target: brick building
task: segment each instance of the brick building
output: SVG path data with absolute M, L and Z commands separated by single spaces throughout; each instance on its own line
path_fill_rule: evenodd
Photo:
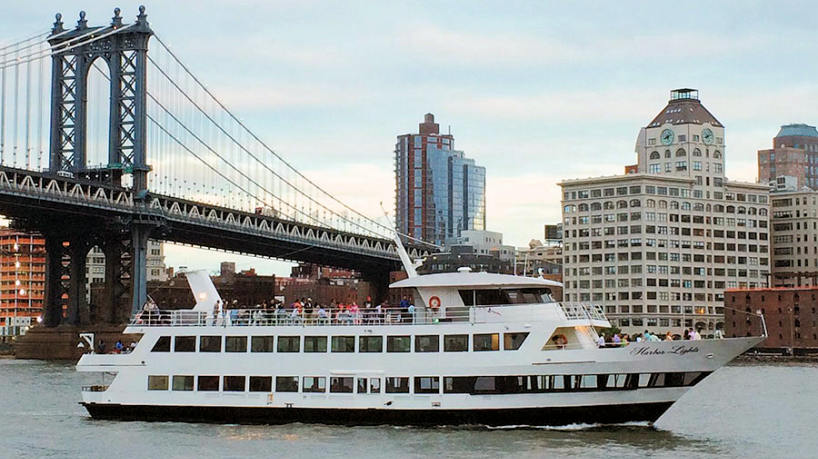
M 784 176 L 797 177 L 797 188 L 805 186 L 818 189 L 818 131 L 815 127 L 804 124 L 790 124 L 781 126 L 780 131 L 773 140 L 773 149 L 758 150 L 758 160 L 759 182 L 764 183 L 775 181 L 777 177 Z
M 751 335 L 760 335 L 762 331 L 761 321 L 756 314 L 761 313 L 765 319 L 769 337 L 757 347 L 763 349 L 791 349 L 797 353 L 812 349 L 818 351 L 818 287 L 789 287 L 746 289 L 728 289 L 725 293 L 725 337 L 739 337 Z
M 19 231 L 8 228 L 0 228 L 0 330 L 8 334 L 18 334 L 22 328 L 35 321 L 42 313 L 45 288 L 45 241 L 43 235 Z

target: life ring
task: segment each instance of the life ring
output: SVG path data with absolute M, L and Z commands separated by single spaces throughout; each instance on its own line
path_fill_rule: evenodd
M 429 300 L 429 304 L 432 309 L 437 309 L 441 306 L 441 302 L 440 298 L 436 296 L 432 296 Z

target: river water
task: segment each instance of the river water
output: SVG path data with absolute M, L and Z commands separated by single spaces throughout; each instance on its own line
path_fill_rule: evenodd
M 528 428 L 524 429 L 353 427 L 295 424 L 279 426 L 255 426 L 98 421 L 92 420 L 78 403 L 80 385 L 93 382 L 92 375 L 76 373 L 71 364 L 0 360 L 0 457 L 120 457 L 289 457 L 465 457 L 646 457 L 818 457 L 818 365 L 785 365 L 729 366 L 719 370 L 691 390 L 653 426 L 643 424 L 616 426 L 569 426 L 562 428 Z

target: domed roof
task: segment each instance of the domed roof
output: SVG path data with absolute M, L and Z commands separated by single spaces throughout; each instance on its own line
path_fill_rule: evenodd
M 698 91 L 694 89 L 686 88 L 671 90 L 671 98 L 667 105 L 647 126 L 648 128 L 660 126 L 667 123 L 675 125 L 688 124 L 699 124 L 708 123 L 716 127 L 724 127 L 721 123 L 703 106 L 698 98 Z
M 792 124 L 782 125 L 780 130 L 776 136 L 776 137 L 793 136 L 818 137 L 818 130 L 816 130 L 816 127 L 800 123 L 802 124 Z

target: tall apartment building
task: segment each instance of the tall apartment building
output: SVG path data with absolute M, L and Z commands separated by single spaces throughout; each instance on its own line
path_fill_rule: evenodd
M 399 135 L 395 148 L 396 202 L 396 224 L 399 231 L 425 241 L 441 244 L 453 238 L 459 237 L 462 230 L 485 230 L 485 168 L 477 165 L 473 159 L 466 158 L 463 152 L 454 150 L 454 137 L 450 134 L 440 134 L 439 124 L 434 122 L 434 115 L 428 113 L 420 124 L 418 133 Z
M 815 286 L 818 275 L 818 192 L 806 187 L 798 189 L 791 187 L 771 192 L 771 218 L 772 276 L 771 285 L 777 287 L 799 287 L 807 285 Z M 788 177 L 777 177 L 784 182 L 795 183 Z
M 45 241 L 43 236 L 35 233 L 29 233 L 7 228 L 0 228 L 0 326 L 7 331 L 17 328 L 24 327 L 42 314 L 45 286 L 46 263 L 45 258 Z
M 602 304 L 613 323 L 627 332 L 636 333 L 646 330 L 682 332 L 683 328 L 694 327 L 706 335 L 723 326 L 724 290 L 728 288 L 765 286 L 769 269 L 769 191 L 767 185 L 729 181 L 724 174 L 725 145 L 724 127 L 700 102 L 696 89 L 673 90 L 666 107 L 640 131 L 636 143 L 637 171 L 624 175 L 562 181 L 565 300 Z
M 795 178 L 797 188 L 807 186 L 818 190 L 818 131 L 815 127 L 804 124 L 790 124 L 781 126 L 780 130 L 773 140 L 773 149 L 758 150 L 758 157 L 759 183 L 766 183 L 774 181 L 777 177 L 790 176 Z

